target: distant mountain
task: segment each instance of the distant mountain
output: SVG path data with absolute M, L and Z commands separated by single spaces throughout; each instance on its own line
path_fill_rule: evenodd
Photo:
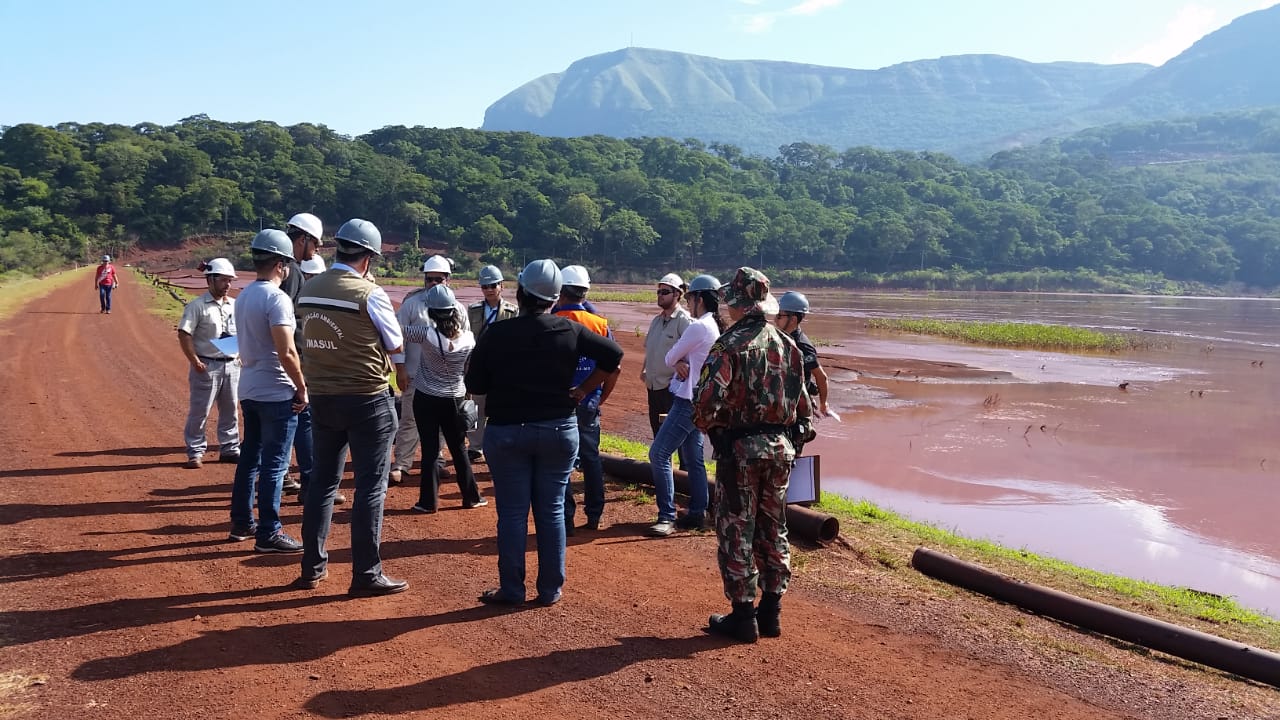
M 543 76 L 506 95 L 486 111 L 483 130 L 527 130 L 546 135 L 668 136 L 734 144 L 753 152 L 774 155 L 781 145 L 803 140 L 843 148 L 856 145 L 951 151 L 987 142 L 1029 127 L 1053 123 L 1065 115 L 1087 108 L 1151 71 L 1151 66 L 1137 64 L 1033 63 L 996 55 L 967 55 L 904 63 L 877 70 L 857 70 L 772 61 L 733 61 L 651 49 L 631 48 L 577 60 L 563 73 Z
M 1230 110 L 1280 105 L 1280 41 L 1280 5 L 1238 18 L 1158 68 L 1140 64 L 1034 63 L 995 55 L 964 55 L 903 63 L 876 70 L 859 70 L 770 61 L 732 61 L 658 50 L 631 48 L 577 60 L 564 72 L 541 77 L 514 90 L 488 108 L 482 128 L 488 130 L 524 130 L 552 136 L 607 135 L 618 137 L 663 136 L 733 144 L 752 152 L 774 156 L 781 145 L 804 140 L 844 148 L 863 144 L 888 149 L 935 150 L 974 160 L 993 151 L 1109 123 L 1181 117 Z
M 1100 104 L 1102 108 L 1123 108 L 1132 117 L 1149 118 L 1194 115 L 1227 110 L 1280 105 L 1280 78 L 1276 74 L 1280 59 L 1280 4 L 1271 8 L 1242 16 L 1226 26 L 1202 38 L 1184 52 L 1127 86 L 1112 92 Z

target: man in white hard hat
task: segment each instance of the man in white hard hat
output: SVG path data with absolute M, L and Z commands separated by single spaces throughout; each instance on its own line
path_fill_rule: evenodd
M 206 426 L 209 413 L 216 403 L 219 415 L 217 430 L 219 449 L 219 462 L 236 463 L 239 459 L 239 433 L 237 411 L 237 387 L 239 383 L 239 368 L 236 355 L 217 346 L 213 341 L 235 337 L 236 331 L 234 317 L 234 299 L 229 296 L 229 290 L 236 277 L 236 270 L 226 258 L 215 258 L 207 263 L 204 269 L 208 290 L 185 306 L 177 331 L 180 347 L 190 366 L 188 377 L 190 394 L 189 410 L 184 430 L 184 440 L 187 456 L 186 469 L 200 469 L 207 446 Z
M 478 276 L 478 283 L 483 295 L 483 299 L 468 306 L 468 319 L 477 341 L 494 323 L 517 316 L 519 311 L 517 306 L 503 298 L 503 273 L 498 267 L 490 265 L 481 269 Z M 477 427 L 468 434 L 469 458 L 473 463 L 483 461 L 483 437 L 486 424 L 485 409 L 485 395 L 473 395 L 473 400 L 476 404 L 478 413 Z
M 281 288 L 296 303 L 299 290 L 304 280 L 299 264 L 312 258 L 323 244 L 323 225 L 318 217 L 310 213 L 298 213 L 291 217 L 286 227 L 286 233 L 293 244 L 295 260 L 291 263 L 289 277 L 282 283 Z
M 291 217 L 286 227 L 286 233 L 293 244 L 294 258 L 290 263 L 288 274 L 279 288 L 288 295 L 296 310 L 301 287 L 305 279 L 302 264 L 309 263 L 314 267 L 314 261 L 320 260 L 323 273 L 323 263 L 318 254 L 318 249 L 323 243 L 323 224 L 317 216 L 303 212 Z M 298 416 L 298 423 L 294 438 L 293 452 L 296 459 L 298 478 L 287 477 L 282 487 L 285 493 L 301 495 L 302 490 L 308 485 L 312 472 L 314 447 L 311 409 L 309 405 Z M 302 354 L 301 321 L 294 338 L 298 354 Z M 340 491 L 335 498 L 335 503 L 342 504 L 347 500 Z
M 101 263 L 96 269 L 94 284 L 99 296 L 101 314 L 111 314 L 112 293 L 118 285 L 117 274 L 110 255 L 102 255 Z
M 428 258 L 423 265 L 423 287 L 408 294 L 397 311 L 396 317 L 402 328 L 412 325 L 433 325 L 428 313 L 426 301 L 426 291 L 438 285 L 448 285 L 452 270 L 452 260 L 437 254 Z M 389 478 L 390 484 L 400 484 L 411 467 L 420 444 L 413 409 L 413 386 L 401 388 L 399 424 L 394 441 L 392 466 Z M 416 343 L 408 343 L 405 348 L 405 367 L 417 369 L 420 361 L 421 346 Z M 460 303 L 455 303 L 455 308 L 462 321 L 462 330 L 466 332 L 471 330 L 466 308 Z M 441 476 L 447 474 L 441 454 L 435 460 L 441 467 Z M 432 461 L 424 457 L 423 464 Z
M 666 365 L 665 358 L 668 352 L 693 321 L 680 302 L 685 289 L 685 284 L 680 276 L 669 272 L 657 281 L 656 303 L 660 311 L 652 320 L 645 338 L 645 357 L 641 372 L 641 379 L 646 384 L 650 426 L 655 437 L 661 425 L 661 417 L 670 411 L 674 398 L 669 386 L 675 371 Z M 684 467 L 683 456 L 679 465 Z

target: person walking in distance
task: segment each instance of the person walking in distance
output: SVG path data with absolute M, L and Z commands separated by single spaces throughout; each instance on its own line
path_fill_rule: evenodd
M 319 272 L 323 272 L 323 260 L 317 252 L 323 244 L 323 225 L 318 217 L 310 213 L 298 213 L 290 218 L 285 231 L 293 244 L 295 260 L 290 263 L 289 273 L 280 288 L 290 297 L 296 311 L 301 286 L 307 278 L 307 270 L 304 265 L 314 270 L 316 261 L 320 262 Z M 294 438 L 293 450 L 298 470 L 297 480 L 287 476 L 283 486 L 285 494 L 301 494 L 311 479 L 313 460 L 313 442 L 311 409 L 309 405 L 298 416 L 298 424 Z M 298 353 L 302 353 L 301 322 L 294 335 Z M 335 497 L 335 503 L 343 503 L 347 499 L 339 492 Z
M 712 345 L 724 330 L 718 316 L 721 284 L 715 277 L 703 274 L 693 278 L 689 283 L 686 297 L 691 315 L 697 318 L 680 337 L 664 358 L 664 364 L 674 372 L 670 387 L 674 400 L 650 448 L 649 457 L 658 509 L 658 521 L 646 531 L 650 536 L 661 537 L 670 535 L 675 529 L 700 530 L 705 527 L 705 514 L 708 504 L 708 487 L 704 459 L 703 435 L 693 424 L 692 397 L 703 365 Z M 690 496 L 688 512 L 678 518 L 676 514 L 672 454 L 680 449 L 686 461 Z
M 785 520 L 785 498 L 794 456 L 793 438 L 809 439 L 811 412 L 803 381 L 802 357 L 792 340 L 765 319 L 776 310 L 776 302 L 769 291 L 769 280 L 763 273 L 746 266 L 738 269 L 724 294 L 732 324 L 711 347 L 693 399 L 694 424 L 709 435 L 717 458 L 715 523 L 718 543 L 717 557 L 725 594 L 732 604 L 732 613 L 711 615 L 706 631 L 753 643 L 759 635 L 780 636 L 780 602 L 790 580 L 789 551 Z M 758 587 L 761 593 L 759 610 L 754 605 Z
M 801 325 L 811 310 L 806 295 L 791 290 L 778 298 L 779 309 L 774 324 L 795 342 L 802 355 L 806 390 L 812 400 L 817 399 L 817 406 L 814 413 L 816 417 L 834 417 L 828 406 L 828 375 L 820 363 L 816 347 L 803 331 Z M 797 457 L 802 453 L 804 443 L 797 443 L 795 450 Z
M 463 328 L 454 293 L 446 285 L 438 284 L 425 292 L 430 324 L 403 327 L 407 343 L 421 345 L 420 361 L 412 379 L 414 415 L 425 457 L 435 457 L 439 451 L 439 437 L 443 434 L 450 451 L 464 508 L 474 508 L 488 505 L 479 493 L 465 448 L 467 426 L 460 415 L 461 403 L 465 399 L 464 370 L 475 343 L 474 336 Z M 419 499 L 412 509 L 422 513 L 436 513 L 438 506 L 439 466 L 429 462 L 421 471 Z
M 497 322 L 514 317 L 518 314 L 518 307 L 503 298 L 503 288 L 504 276 L 498 267 L 490 265 L 481 269 L 478 276 L 478 283 L 483 295 L 483 299 L 468 306 L 467 310 L 470 327 L 474 329 L 474 333 L 477 340 L 483 335 L 490 326 Z M 472 463 L 483 461 L 483 439 L 486 423 L 484 395 L 472 395 L 477 408 L 478 421 L 475 429 L 468 433 L 468 455 Z
M 679 275 L 669 273 L 658 280 L 656 293 L 657 303 L 660 311 L 652 320 L 645 338 L 645 351 L 641 377 L 646 386 L 649 420 L 652 432 L 656 436 L 661 425 L 661 418 L 670 411 L 673 401 L 670 384 L 674 371 L 665 364 L 665 357 L 678 339 L 692 323 L 692 319 L 680 304 L 685 286 Z M 681 456 L 680 465 L 683 469 L 686 465 L 686 459 Z
M 529 263 L 519 275 L 516 297 L 521 315 L 492 325 L 478 341 L 465 375 L 466 388 L 474 395 L 486 394 L 489 424 L 485 434 L 484 451 L 492 475 L 498 518 L 497 530 L 499 587 L 483 592 L 480 602 L 513 606 L 525 602 L 525 553 L 530 507 L 533 512 L 538 559 L 537 602 L 547 606 L 559 601 L 565 580 L 565 526 L 563 510 L 564 495 L 578 450 L 578 435 L 574 413 L 579 403 L 617 369 L 623 354 L 617 343 L 580 325 L 547 312 L 561 293 L 562 277 L 559 268 L 548 258 Z M 579 386 L 571 384 L 581 356 L 587 356 L 596 362 L 596 369 Z
M 586 516 L 585 529 L 599 530 L 605 503 L 605 487 L 599 450 L 600 440 L 600 408 L 612 392 L 618 378 L 618 371 L 606 377 L 599 387 L 584 396 L 575 409 L 576 421 L 579 441 L 578 458 L 584 481 L 584 511 Z M 590 287 L 590 279 L 586 268 L 572 264 L 562 270 L 562 287 L 554 314 L 581 324 L 595 333 L 613 340 L 613 335 L 605 318 L 586 309 L 584 303 Z M 564 514 L 566 535 L 574 535 L 576 507 L 571 482 L 565 487 Z M 573 385 L 580 385 L 594 372 L 596 365 L 595 359 L 581 355 L 573 379 Z
M 222 351 L 212 341 L 235 336 L 234 299 L 228 295 L 237 272 L 227 259 L 216 258 L 206 264 L 204 272 L 208 291 L 185 305 L 177 330 L 179 345 L 189 364 L 189 408 L 184 430 L 187 458 L 186 469 L 200 469 L 207 446 L 206 426 L 210 411 L 216 403 L 218 410 L 217 432 L 219 447 L 219 463 L 238 463 L 240 457 L 237 394 L 240 374 L 236 356 Z
M 301 545 L 283 531 L 279 516 L 281 491 L 299 413 L 308 403 L 308 395 L 293 337 L 296 323 L 292 302 L 278 287 L 288 272 L 293 246 L 284 232 L 272 229 L 259 232 L 250 245 L 257 279 L 240 293 L 233 310 L 241 363 L 238 391 L 244 422 L 244 434 L 233 484 L 230 540 L 241 540 L 256 536 L 255 551 L 273 553 L 301 552 Z M 258 520 L 255 525 L 252 511 L 256 491 Z
M 100 304 L 100 314 L 110 314 L 112 306 L 112 295 L 114 290 L 118 285 L 117 274 L 110 255 L 102 255 L 101 263 L 97 268 L 95 274 L 95 288 L 98 292 Z
M 389 480 L 390 484 L 399 484 L 411 468 L 419 447 L 420 440 L 415 417 L 414 398 L 415 389 L 411 383 L 407 386 L 398 386 L 400 393 L 400 414 L 393 446 L 393 457 Z M 423 287 L 412 292 L 405 298 L 395 316 L 402 329 L 414 325 L 431 323 L 426 301 L 426 293 L 433 287 L 440 285 L 448 286 L 453 264 L 442 255 L 433 255 L 423 263 Z M 411 343 L 405 346 L 405 365 L 414 373 L 419 366 L 422 345 Z M 430 459 L 424 457 L 419 470 L 425 474 L 428 463 L 434 462 L 437 466 L 437 478 L 447 474 L 441 453 Z M 462 331 L 471 331 L 466 308 L 457 302 Z
M 333 503 L 348 447 L 354 468 L 355 491 L 351 512 L 352 579 L 347 593 L 352 597 L 383 595 L 405 591 L 408 583 L 384 575 L 379 551 L 392 441 L 397 424 L 394 400 L 387 378 L 393 367 L 398 386 L 407 387 L 401 330 L 385 290 L 365 278 L 375 258 L 381 256 L 382 239 L 377 227 L 364 219 L 351 219 L 335 232 L 336 254 L 332 268 L 303 284 L 298 306 L 302 319 L 303 353 L 308 385 L 312 392 L 315 457 L 313 477 L 303 501 L 303 558 L 297 587 L 311 589 L 328 576 L 326 544 L 332 523 Z

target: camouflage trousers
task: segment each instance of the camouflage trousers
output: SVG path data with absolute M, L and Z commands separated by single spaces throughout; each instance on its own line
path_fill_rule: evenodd
M 741 513 L 735 514 L 725 488 L 718 482 L 715 488 L 715 524 L 718 542 L 718 561 L 726 597 L 732 602 L 754 602 L 757 586 L 763 593 L 785 593 L 791 575 L 789 546 L 785 513 L 785 500 L 792 464 L 790 460 L 759 458 L 738 461 L 737 493 L 740 497 Z

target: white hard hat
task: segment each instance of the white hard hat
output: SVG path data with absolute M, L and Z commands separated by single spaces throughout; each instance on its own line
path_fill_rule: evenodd
M 684 281 L 682 279 L 677 273 L 669 273 L 658 279 L 658 284 L 665 284 L 675 289 L 683 291 L 685 287 Z
M 561 269 L 562 279 L 562 284 L 566 286 L 572 286 L 586 289 L 590 289 L 590 280 L 588 272 L 585 267 L 578 265 L 571 265 Z
M 102 258 L 102 262 L 110 262 L 111 260 L 111 256 L 109 255 L 103 255 Z
M 322 244 L 323 228 L 322 224 L 318 217 L 310 213 L 298 213 L 288 220 L 288 225 L 299 229 L 305 232 L 316 240 L 318 244 Z
M 214 258 L 208 262 L 204 271 L 204 276 L 217 275 L 234 278 L 238 275 L 230 261 L 224 258 Z
M 430 257 L 425 261 L 421 271 L 424 273 L 436 272 L 447 274 L 452 274 L 452 265 L 448 259 L 443 256 L 437 254 Z
M 300 271 L 306 274 L 313 275 L 319 274 L 325 272 L 326 266 L 324 259 L 318 254 L 314 254 L 311 258 L 303 261 L 299 263 L 299 267 Z

